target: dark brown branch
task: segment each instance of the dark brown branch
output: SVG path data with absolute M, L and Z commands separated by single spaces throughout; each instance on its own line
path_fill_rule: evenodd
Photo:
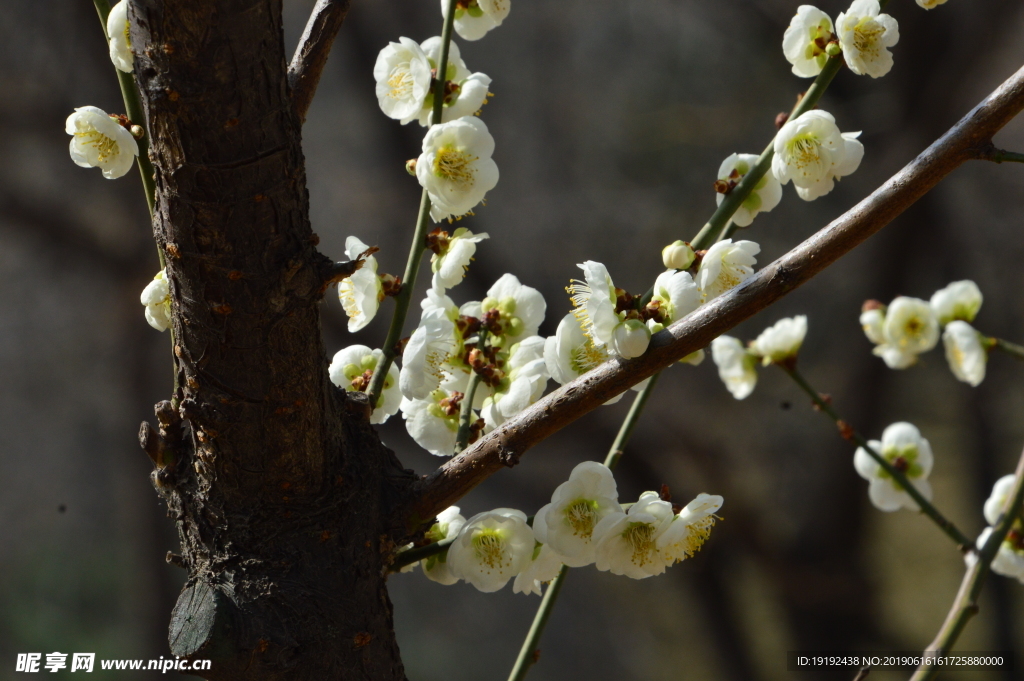
M 606 363 L 548 395 L 482 439 L 424 479 L 398 517 L 411 530 L 430 519 L 510 462 L 514 463 L 529 448 L 620 393 L 698 349 L 704 348 L 715 338 L 797 288 L 893 220 L 965 161 L 982 157 L 994 134 L 1024 108 L 1024 71 L 1023 67 L 931 146 L 867 198 L 781 258 L 772 263 L 735 290 L 711 302 L 652 338 L 648 352 L 633 360 L 616 359 Z
M 318 0 L 311 14 L 288 69 L 287 78 L 291 93 L 292 101 L 300 120 L 304 122 L 335 38 L 344 21 L 350 6 L 350 0 Z

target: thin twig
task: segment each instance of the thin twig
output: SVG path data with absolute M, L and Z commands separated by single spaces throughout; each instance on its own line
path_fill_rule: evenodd
M 991 338 L 990 340 L 995 344 L 992 346 L 1002 351 L 1019 359 L 1024 359 L 1024 346 L 1019 345 L 999 338 Z
M 976 157 L 992 136 L 1024 108 L 1024 72 L 1022 68 L 920 155 L 859 204 L 737 288 L 707 304 L 652 338 L 648 352 L 632 360 L 613 359 L 548 395 L 484 437 L 415 486 L 406 503 L 396 509 L 398 523 L 412 530 L 456 501 L 489 476 L 505 467 L 509 452 L 519 456 L 540 441 L 639 382 L 693 352 L 708 345 L 715 338 L 804 283 L 893 220 L 961 164 Z
M 926 650 L 926 658 L 944 656 L 951 650 L 968 622 L 979 610 L 978 600 L 992 562 L 1014 522 L 1020 515 L 1024 500 L 1024 454 L 1022 454 L 1015 473 L 1016 477 L 1013 489 L 1009 495 L 1001 517 L 983 546 L 976 550 L 977 559 L 966 572 L 959 591 L 949 613 L 936 638 Z M 943 666 L 930 663 L 919 666 L 910 681 L 926 681 L 934 676 Z
M 287 78 L 293 104 L 300 121 L 304 122 L 334 41 L 345 19 L 350 6 L 350 0 L 318 0 L 311 14 L 289 66 Z
M 946 534 L 957 543 L 958 548 L 965 553 L 971 550 L 973 542 L 924 497 L 904 474 L 872 447 L 865 438 L 851 427 L 847 421 L 843 420 L 829 403 L 824 400 L 821 396 L 794 367 L 778 364 L 812 400 L 819 410 L 835 422 L 843 437 L 860 447 L 888 473 L 918 505 L 921 511 L 927 516 Z
M 983 151 L 979 158 L 981 160 L 986 160 L 998 163 L 1011 162 L 1024 163 L 1024 153 L 1006 151 L 997 148 L 990 144 Z

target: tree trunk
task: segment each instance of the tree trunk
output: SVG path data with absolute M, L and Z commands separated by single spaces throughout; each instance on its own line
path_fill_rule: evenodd
M 176 387 L 173 401 L 158 406 L 161 434 L 142 428 L 148 451 L 165 452 L 154 478 L 178 527 L 188 580 L 172 615 L 170 642 L 174 655 L 213 661 L 208 679 L 404 679 L 383 575 L 393 549 L 385 523 L 395 498 L 412 479 L 369 426 L 366 398 L 336 389 L 329 381 L 318 310 L 332 262 L 318 252 L 309 221 L 300 125 L 287 89 L 280 0 L 133 0 L 131 37 L 136 55 L 135 71 L 146 109 L 157 188 L 154 233 L 164 257 L 172 295 Z

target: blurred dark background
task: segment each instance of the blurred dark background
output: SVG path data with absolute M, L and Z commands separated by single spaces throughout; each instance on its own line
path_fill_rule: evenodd
M 12 678 L 16 652 L 94 652 L 110 659 L 166 656 L 166 623 L 184 574 L 163 561 L 178 542 L 148 481 L 150 464 L 136 443 L 137 426 L 170 391 L 169 338 L 147 326 L 137 295 L 158 268 L 137 172 L 113 183 L 70 162 L 63 121 L 76 105 L 122 111 L 120 95 L 92 4 L 84 0 L 3 1 L 0 28 L 0 373 L 0 678 Z M 530 679 L 847 679 L 853 672 L 787 673 L 786 650 L 919 650 L 932 641 L 963 575 L 961 557 L 938 530 L 918 514 L 877 512 L 852 466 L 852 449 L 778 370 L 764 370 L 754 395 L 739 403 L 728 396 L 710 361 L 698 368 L 678 366 L 664 376 L 617 473 L 622 499 L 667 483 L 683 503 L 701 490 L 726 496 L 723 518 L 702 553 L 659 578 L 635 581 L 586 568 L 571 573 Z M 478 43 L 459 42 L 469 68 L 492 75 L 494 97 L 482 114 L 496 140 L 501 181 L 466 227 L 491 233 L 455 299 L 476 299 L 506 270 L 545 293 L 550 309 L 541 333 L 550 334 L 570 306 L 562 289 L 584 259 L 605 261 L 619 286 L 642 292 L 660 269 L 660 247 L 693 236 L 714 208 L 713 180 L 721 159 L 733 152 L 759 153 L 774 132 L 773 121 L 809 83 L 793 77 L 779 47 L 796 0 L 648 0 L 644 2 L 516 2 L 506 23 Z M 1024 365 L 993 355 L 987 380 L 976 390 L 954 380 L 939 349 L 909 371 L 893 372 L 872 356 L 856 320 L 864 298 L 924 297 L 953 279 L 974 278 L 987 297 L 976 325 L 986 333 L 1024 342 L 1024 166 L 973 163 L 963 167 L 893 224 L 815 280 L 733 332 L 747 340 L 784 315 L 809 314 L 810 332 L 800 359 L 805 374 L 853 424 L 872 438 L 898 419 L 916 423 L 935 449 L 935 501 L 970 535 L 982 530 L 981 505 L 998 476 L 1011 472 L 1024 440 Z M 1024 7 L 1016 0 L 956 0 L 927 13 L 910 0 L 893 0 L 887 10 L 901 22 L 893 72 L 878 81 L 841 72 L 822 102 L 844 131 L 864 130 L 865 160 L 833 193 L 808 205 L 788 187 L 782 204 L 741 235 L 761 243 L 765 264 L 854 204 L 937 137 L 1024 62 Z M 422 41 L 440 32 L 439 2 L 353 2 L 304 128 L 313 223 L 325 253 L 340 259 L 349 233 L 381 247 L 380 270 L 401 274 L 420 191 L 402 165 L 418 153 L 423 130 L 387 119 L 376 106 L 371 71 L 378 50 L 401 35 Z M 540 599 L 433 584 L 417 573 L 391 578 L 396 624 L 410 680 L 505 679 Z M 534 512 L 580 460 L 602 458 L 628 406 L 628 399 L 579 420 L 462 500 L 465 515 L 505 505 Z M 995 576 L 959 650 L 1014 650 L 1024 666 L 1024 586 Z M 340 306 L 331 293 L 324 304 L 324 334 L 330 353 L 351 343 L 380 344 L 391 306 L 363 332 L 350 338 Z M 408 466 L 424 474 L 442 462 L 416 449 L 395 416 L 380 431 Z M 286 42 L 295 45 L 313 0 L 286 0 Z M 1024 151 L 1024 120 L 1018 120 L 996 139 L 1005 148 Z M 1012 674 L 974 672 L 948 678 L 1010 680 Z M 834 18 L 847 4 L 828 0 L 818 4 Z M 876 670 L 871 679 L 904 679 L 907 673 Z

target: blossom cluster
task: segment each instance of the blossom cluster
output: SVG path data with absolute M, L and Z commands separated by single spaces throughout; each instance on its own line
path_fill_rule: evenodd
M 860 322 L 866 336 L 875 346 L 874 351 L 891 369 L 904 369 L 916 364 L 918 357 L 936 346 L 941 335 L 950 369 L 960 381 L 976 387 L 984 380 L 990 341 L 971 326 L 984 301 L 980 290 L 972 280 L 955 281 L 934 294 L 929 301 L 903 296 L 897 297 L 887 306 L 871 299 L 863 305 Z
M 616 481 L 608 467 L 596 462 L 584 462 L 576 466 L 567 480 L 556 488 L 549 503 L 542 507 L 531 520 L 520 510 L 500 508 L 465 519 L 457 506 L 442 512 L 425 536 L 432 541 L 450 541 L 446 549 L 420 562 L 423 572 L 430 579 L 446 585 L 464 580 L 484 592 L 498 591 L 514 578 L 513 592 L 540 595 L 542 584 L 553 580 L 563 566 L 580 567 L 593 564 L 600 570 L 639 579 L 661 574 L 666 568 L 695 554 L 707 539 L 723 502 L 722 496 L 701 494 L 683 508 L 675 507 L 656 492 L 644 492 L 633 504 L 619 504 Z
M 741 400 L 752 394 L 758 379 L 756 368 L 759 363 L 765 366 L 775 363 L 785 365 L 795 362 L 807 332 L 807 318 L 803 315 L 782 319 L 764 331 L 745 347 L 739 339 L 726 335 L 717 338 L 711 343 L 712 358 L 718 369 L 720 378 L 735 399 Z

